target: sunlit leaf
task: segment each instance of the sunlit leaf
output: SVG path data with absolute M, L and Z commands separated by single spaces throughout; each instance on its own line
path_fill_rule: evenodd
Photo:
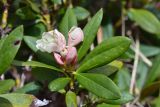
M 84 39 L 82 44 L 79 50 L 78 51 L 78 60 L 81 60 L 85 55 L 89 49 L 94 40 L 96 36 L 96 34 L 101 23 L 103 15 L 103 12 L 101 8 L 93 17 L 87 24 L 84 28 L 83 30 L 84 32 Z
M 64 34 L 64 35 L 67 40 L 68 36 L 68 33 L 71 28 L 71 27 L 76 26 L 77 26 L 77 20 L 75 15 L 72 9 L 70 8 L 68 8 L 59 26 L 59 29 L 62 34 Z
M 70 91 L 69 90 L 66 94 L 66 99 L 65 97 L 67 107 L 78 107 L 77 104 L 76 94 L 74 92 Z
M 128 13 L 129 18 L 136 22 L 140 27 L 148 32 L 156 34 L 159 34 L 160 32 L 160 22 L 156 17 L 155 15 L 148 11 L 144 9 L 135 9 L 131 8 Z
M 11 104 L 13 105 L 10 107 L 30 107 L 33 103 L 34 99 L 35 101 L 36 99 L 34 96 L 25 94 L 11 93 L 13 94 L 4 94 L 0 95 L 0 98 L 3 98 L 9 101 L 10 103 Z
M 4 73 L 8 68 L 12 62 L 12 61 L 16 55 L 21 44 L 21 42 L 23 35 L 23 26 L 20 26 L 18 27 L 11 32 L 7 37 L 2 38 L 2 40 L 0 40 L 0 75 Z
M 120 56 L 129 48 L 131 41 L 129 39 L 122 37 L 115 37 L 108 39 L 104 41 L 95 48 L 94 49 L 94 50 L 89 53 L 83 61 L 79 68 L 78 68 L 77 72 L 84 72 L 90 69 L 95 68 L 101 66 L 102 66 L 111 62 Z
M 26 66 L 39 67 L 51 69 L 57 71 L 61 72 L 64 71 L 53 66 L 45 64 L 40 62 L 34 61 L 29 61 L 25 62 L 21 61 L 15 61 L 17 60 L 13 61 L 13 64 L 19 66 Z
M 121 96 L 119 88 L 115 85 L 113 81 L 111 80 L 106 76 L 101 74 L 81 73 L 77 73 L 75 74 L 78 81 L 81 85 L 91 92 L 98 96 L 102 98 L 109 99 L 107 100 L 112 99 L 112 100 L 115 99 L 119 99 Z
M 74 12 L 77 18 L 77 20 L 83 20 L 87 18 L 90 14 L 89 11 L 84 8 L 78 6 L 74 8 Z
M 48 87 L 50 87 L 48 88 L 52 91 L 58 91 L 65 88 L 65 86 L 69 83 L 71 79 L 69 78 L 59 78 L 57 79 L 56 79 L 50 82 Z
M 1 80 L 0 83 L 0 94 L 3 94 L 11 90 L 11 87 L 12 89 L 15 84 L 15 81 L 11 79 L 6 80 L 8 79 L 4 80 Z

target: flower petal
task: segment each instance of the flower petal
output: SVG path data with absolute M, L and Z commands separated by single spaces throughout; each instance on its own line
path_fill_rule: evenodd
M 82 40 L 83 42 L 84 35 L 82 30 L 80 29 L 82 28 L 76 27 L 72 27 L 69 32 L 68 35 L 69 35 L 68 42 L 68 46 L 75 46 L 81 42 Z
M 66 41 L 64 37 L 59 31 L 55 29 L 55 30 L 47 32 L 44 32 L 42 35 L 42 39 L 36 41 L 37 45 L 35 46 L 43 52 L 47 52 L 49 53 L 53 52 L 57 52 L 60 53 L 66 46 Z
M 68 52 L 66 56 L 66 63 L 67 65 L 71 64 L 75 64 L 77 61 L 77 51 L 75 47 L 69 47 L 68 50 Z
M 61 55 L 57 54 L 59 53 L 54 53 L 54 57 L 57 63 L 61 65 L 64 65 L 64 63 L 62 59 Z

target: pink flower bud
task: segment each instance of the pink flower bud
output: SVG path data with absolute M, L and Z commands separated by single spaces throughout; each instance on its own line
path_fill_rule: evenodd
M 64 65 L 64 60 L 63 62 L 62 56 L 57 53 L 54 53 L 54 57 L 57 63 L 61 65 Z
M 77 51 L 75 47 L 69 47 L 68 50 L 68 52 L 66 56 L 66 64 L 68 65 L 72 64 L 72 65 L 76 63 L 77 61 Z
M 73 47 L 71 46 L 76 46 L 78 44 L 82 41 L 83 41 L 84 35 L 82 30 L 80 29 L 82 28 L 76 27 L 72 27 L 69 32 L 68 35 L 69 35 L 68 42 L 68 46 Z

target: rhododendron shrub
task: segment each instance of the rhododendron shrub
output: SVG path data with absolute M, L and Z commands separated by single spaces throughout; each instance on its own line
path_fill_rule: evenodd
M 54 93 L 58 92 L 65 96 L 65 102 L 67 107 L 78 107 L 84 105 L 90 106 L 96 104 L 105 102 L 111 104 L 122 104 L 126 103 L 134 98 L 128 93 L 121 92 L 119 88 L 109 76 L 117 71 L 118 66 L 117 65 L 118 60 L 115 60 L 125 53 L 128 49 L 130 45 L 130 40 L 126 37 L 118 36 L 114 37 L 104 40 L 96 46 L 91 51 L 90 47 L 94 42 L 97 32 L 102 20 L 103 12 L 101 8 L 88 22 L 83 29 L 77 26 L 77 19 L 74 14 L 71 8 L 69 8 L 66 13 L 57 29 L 54 29 L 44 32 L 40 35 L 39 39 L 31 37 L 25 36 L 24 39 L 26 43 L 29 43 L 30 48 L 38 55 L 42 55 L 42 61 L 38 61 L 32 60 L 25 62 L 15 60 L 13 63 L 18 66 L 33 67 L 32 69 L 36 68 L 36 67 L 40 68 L 44 68 L 54 72 L 57 76 L 51 74 L 45 76 L 51 76 L 55 77 L 48 84 L 46 81 L 45 86 L 47 83 L 50 92 Z M 48 104 L 53 101 L 51 101 L 47 98 L 42 101 L 35 98 L 35 96 L 32 96 L 28 102 L 35 106 L 43 106 Z M 7 98 L 15 103 L 16 101 L 6 95 L 0 95 L 2 97 Z M 104 68 L 111 66 L 117 69 L 104 70 Z M 92 103 L 87 104 L 87 96 Z M 19 31 L 22 27 L 15 29 L 15 31 Z M 50 66 L 48 63 L 44 63 L 50 60 Z M 16 94 L 12 94 L 12 96 L 16 96 Z M 19 39 L 20 40 L 22 39 L 22 35 Z M 16 42 L 15 45 L 16 45 L 20 42 Z M 83 90 L 87 91 L 84 94 Z M 20 97 L 23 97 L 20 93 Z M 24 91 L 22 90 L 17 92 Z M 85 98 L 82 97 L 85 96 Z

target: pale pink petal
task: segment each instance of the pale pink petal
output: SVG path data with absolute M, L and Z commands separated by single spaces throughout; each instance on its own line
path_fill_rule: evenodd
M 66 61 L 67 65 L 71 64 L 75 64 L 77 61 L 77 51 L 75 47 L 69 47 L 68 50 L 68 52 L 66 56 Z
M 64 65 L 64 63 L 62 59 L 61 55 L 57 54 L 59 53 L 54 53 L 54 57 L 57 63 L 61 65 Z
M 62 33 L 60 33 L 56 28 L 53 33 L 53 34 L 55 37 L 55 39 L 57 43 L 57 52 L 61 52 L 66 46 L 66 42 L 65 38 Z
M 68 42 L 68 46 L 75 46 L 81 42 L 82 40 L 83 42 L 84 35 L 82 30 L 80 29 L 82 28 L 76 27 L 72 27 L 68 34 L 69 35 Z

